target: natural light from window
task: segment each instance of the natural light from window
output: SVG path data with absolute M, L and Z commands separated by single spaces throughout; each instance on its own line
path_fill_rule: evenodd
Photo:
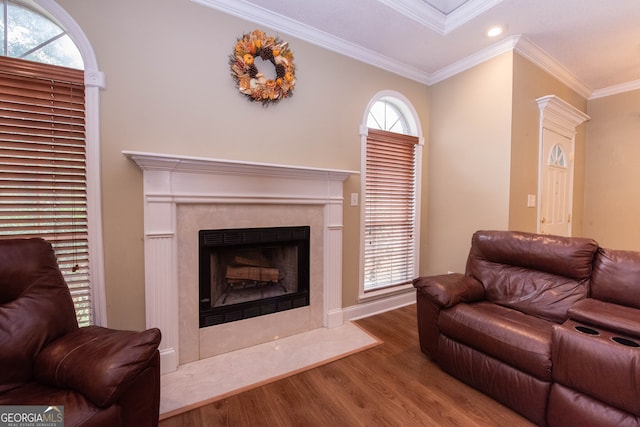
M 87 200 L 86 137 L 84 66 L 79 49 L 60 26 L 38 10 L 36 5 L 28 2 L 0 0 L 0 120 L 3 124 L 0 135 L 0 236 L 16 238 L 41 237 L 51 243 L 74 303 L 79 326 L 87 326 L 93 322 L 92 289 L 89 260 Z
M 402 101 L 392 96 L 386 96 L 380 98 L 371 105 L 366 117 L 368 130 L 366 138 L 366 153 L 363 166 L 365 178 L 363 200 L 364 211 L 363 246 L 363 270 L 361 298 L 363 294 L 376 295 L 409 285 L 415 275 L 417 249 L 415 244 L 418 240 L 416 218 L 417 207 L 416 178 L 417 152 L 419 140 L 409 107 Z
M 65 31 L 48 18 L 24 4 L 12 1 L 2 0 L 0 27 L 1 55 L 54 65 L 78 69 L 84 69 L 83 61 L 79 50 Z
M 367 126 L 373 129 L 377 129 L 404 134 L 410 134 L 407 122 L 403 114 L 395 104 L 385 99 L 382 99 L 374 103 L 369 112 L 367 122 Z

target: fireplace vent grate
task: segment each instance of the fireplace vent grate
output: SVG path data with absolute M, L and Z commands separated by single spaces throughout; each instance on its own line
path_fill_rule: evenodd
M 308 227 L 283 227 L 276 229 L 236 229 L 214 230 L 209 230 L 202 237 L 202 242 L 205 247 L 212 247 L 251 244 L 263 242 L 281 242 L 305 239 L 309 239 L 309 231 Z

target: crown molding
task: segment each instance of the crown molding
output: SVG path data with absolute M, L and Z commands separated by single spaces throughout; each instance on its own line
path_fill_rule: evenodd
M 472 68 L 502 54 L 513 50 L 521 36 L 512 36 L 498 43 L 492 45 L 484 49 L 474 53 L 462 59 L 431 74 L 428 85 L 431 85 L 447 79 L 457 74 Z
M 589 100 L 593 90 L 584 83 L 574 74 L 547 53 L 530 41 L 520 35 L 514 50 L 556 78 L 583 97 Z
M 521 35 L 515 35 L 466 57 L 431 74 L 429 81 L 429 85 L 437 83 L 469 69 L 497 56 L 512 50 L 515 51 L 556 78 L 583 97 L 589 99 L 592 94 L 592 89 L 582 82 L 572 73 L 551 56 Z
M 223 12 L 241 19 L 265 26 L 277 31 L 300 39 L 304 41 L 351 58 L 421 83 L 428 84 L 430 74 L 387 57 L 376 52 L 362 47 L 295 20 L 288 18 L 244 0 L 191 0 L 194 2 Z
M 441 35 L 445 35 L 456 29 L 504 0 L 470 0 L 455 10 L 448 14 L 444 14 L 423 0 L 377 0 L 380 2 L 400 13 L 437 32 Z
M 413 20 L 442 35 L 446 34 L 447 30 L 446 20 L 448 16 L 421 0 L 377 0 L 381 3 Z
M 318 29 L 281 15 L 244 0 L 191 0 L 191 1 L 253 23 L 264 26 L 315 45 L 426 85 L 432 85 L 509 51 L 514 50 L 555 77 L 582 96 L 589 99 L 593 91 L 566 68 L 544 51 L 521 35 L 512 36 L 462 59 L 433 73 L 426 72 L 337 37 Z M 473 0 L 448 15 L 450 20 L 462 23 L 464 18 L 480 13 L 503 0 Z M 425 5 L 421 0 L 377 0 L 387 4 L 392 3 L 398 7 L 414 7 L 418 4 Z
M 636 80 L 631 82 L 626 83 L 612 86 L 605 88 L 594 90 L 590 98 L 590 100 L 618 94 L 632 91 L 636 90 L 640 90 L 640 80 Z
M 429 82 L 430 85 L 437 83 L 469 69 L 497 56 L 512 50 L 518 53 L 556 78 L 583 97 L 589 99 L 592 93 L 592 89 L 582 82 L 572 73 L 551 56 L 521 35 L 515 35 L 475 53 L 458 61 L 431 74 Z
M 462 5 L 462 6 L 455 10 L 447 16 L 446 28 L 446 32 L 445 34 L 454 30 L 488 10 L 502 2 L 504 0 L 472 0 Z

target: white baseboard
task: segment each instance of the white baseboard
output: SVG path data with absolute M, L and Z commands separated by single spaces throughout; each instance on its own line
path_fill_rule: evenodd
M 174 348 L 168 348 L 166 349 L 160 349 L 160 368 L 161 374 L 163 374 L 176 371 L 178 366 L 177 353 Z
M 356 305 L 343 308 L 343 317 L 344 321 L 349 321 L 367 317 L 384 312 L 406 306 L 416 302 L 415 290 L 412 289 L 407 292 L 358 304 Z
M 333 310 L 327 313 L 325 322 L 324 326 L 328 328 L 332 328 L 340 326 L 344 323 L 343 310 L 339 309 L 340 310 Z

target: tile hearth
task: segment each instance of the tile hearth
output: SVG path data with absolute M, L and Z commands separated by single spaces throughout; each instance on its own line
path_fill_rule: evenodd
M 164 419 L 257 386 L 283 378 L 357 352 L 379 345 L 380 341 L 351 322 L 346 322 L 341 326 L 333 328 L 320 328 L 300 334 L 275 340 L 255 346 L 181 365 L 177 371 L 161 375 L 161 385 L 160 418 Z

